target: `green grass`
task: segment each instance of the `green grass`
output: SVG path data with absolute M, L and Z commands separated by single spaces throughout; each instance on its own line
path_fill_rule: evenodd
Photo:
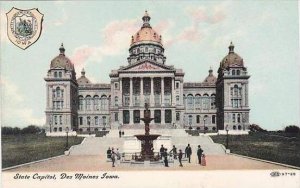
M 281 134 L 259 133 L 255 133 L 248 135 L 229 135 L 229 145 L 228 147 L 232 153 L 248 156 L 281 163 L 292 165 L 300 167 L 300 135 L 288 135 L 283 133 Z M 214 142 L 222 144 L 226 147 L 226 135 L 221 135 L 217 136 L 211 136 Z
M 45 134 L 23 134 L 25 135 L 19 134 L 21 135 L 2 135 L 2 168 L 4 168 L 33 161 L 39 160 L 60 155 L 62 155 L 66 149 L 66 137 L 46 137 Z M 82 137 L 69 137 L 69 147 L 76 145 L 81 143 L 83 139 Z

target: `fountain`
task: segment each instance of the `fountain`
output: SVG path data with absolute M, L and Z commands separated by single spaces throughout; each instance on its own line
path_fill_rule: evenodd
M 135 160 L 142 161 L 150 160 L 151 161 L 155 161 L 159 160 L 159 156 L 154 156 L 153 147 L 153 141 L 157 139 L 157 138 L 162 135 L 154 134 L 150 134 L 150 130 L 149 123 L 155 118 L 151 118 L 149 107 L 147 103 L 145 103 L 145 107 L 144 118 L 141 118 L 142 122 L 143 120 L 145 124 L 145 134 L 135 135 L 134 135 L 137 139 L 141 141 L 141 155 L 140 157 L 135 159 Z

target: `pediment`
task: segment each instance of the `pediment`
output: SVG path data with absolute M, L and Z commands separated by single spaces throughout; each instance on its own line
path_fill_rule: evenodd
M 160 65 L 160 64 L 147 61 L 143 62 L 128 66 L 122 69 L 122 70 L 131 71 L 143 71 L 141 72 L 148 71 L 169 71 L 173 70 L 173 68 L 165 65 Z

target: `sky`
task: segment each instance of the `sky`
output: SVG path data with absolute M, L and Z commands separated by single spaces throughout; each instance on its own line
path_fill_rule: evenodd
M 268 130 L 277 130 L 291 124 L 300 125 L 300 111 L 299 46 L 298 1 L 157 1 L 120 1 L 58 2 L 0 2 L 1 62 L 1 126 L 25 127 L 30 124 L 43 126 L 45 122 L 46 88 L 44 79 L 50 66 L 51 60 L 59 54 L 59 47 L 62 42 L 66 50 L 66 55 L 73 61 L 78 77 L 82 68 L 86 69 L 86 75 L 93 83 L 110 83 L 109 74 L 111 70 L 127 65 L 127 60 L 131 37 L 139 30 L 142 24 L 141 19 L 146 9 L 151 17 L 150 23 L 154 30 L 161 34 L 167 59 L 166 64 L 181 68 L 185 73 L 184 82 L 202 82 L 208 74 L 208 70 L 211 66 L 216 77 L 220 61 L 228 54 L 228 47 L 231 41 L 235 44 L 235 52 L 242 57 L 250 75 L 249 84 L 250 123 L 255 123 Z M 42 34 L 37 42 L 25 50 L 20 49 L 9 41 L 6 31 L 7 27 L 6 14 L 13 7 L 24 9 L 38 8 L 44 15 Z

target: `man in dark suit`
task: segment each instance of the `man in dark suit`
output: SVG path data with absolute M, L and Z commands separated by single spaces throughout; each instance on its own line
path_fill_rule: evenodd
M 160 152 L 160 159 L 162 159 L 165 149 L 163 146 L 164 145 L 161 145 Z
M 186 155 L 188 159 L 189 163 L 190 163 L 191 156 L 192 154 L 192 150 L 190 146 L 190 144 L 188 144 L 188 146 L 186 148 Z
M 202 150 L 200 145 L 198 145 L 197 155 L 198 157 L 198 163 L 201 164 L 201 159 L 203 151 L 204 150 Z

